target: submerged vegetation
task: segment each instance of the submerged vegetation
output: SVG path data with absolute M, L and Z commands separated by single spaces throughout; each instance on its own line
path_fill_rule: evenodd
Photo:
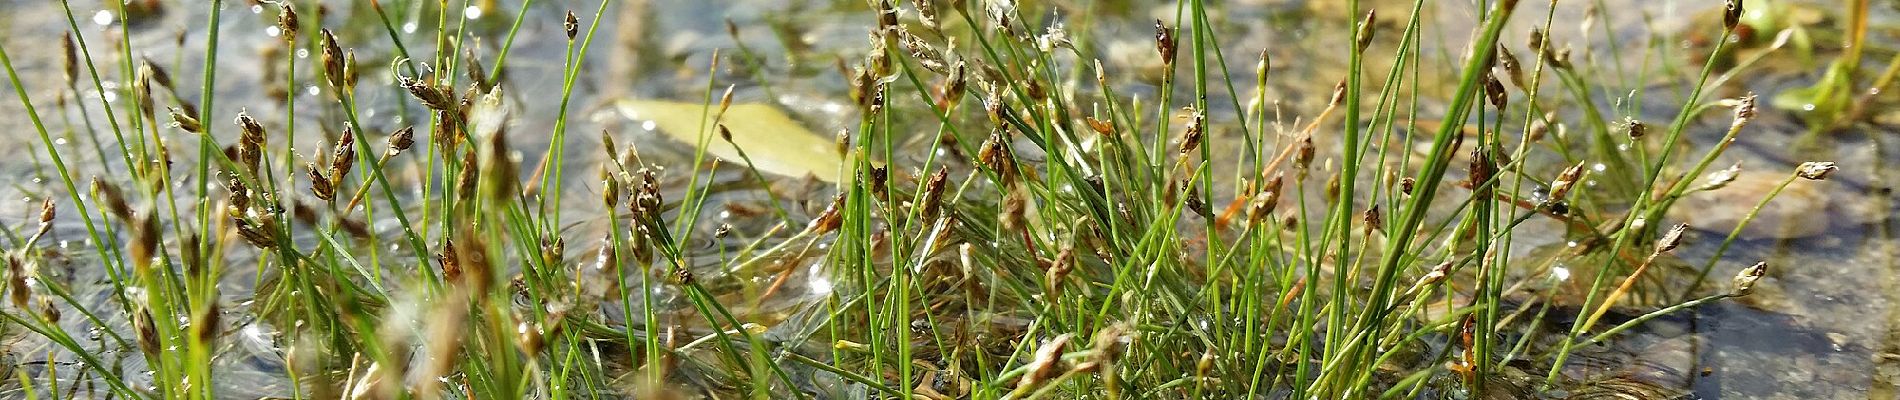
M 1752 294 L 1776 266 L 1724 257 L 1731 244 L 1751 236 L 1813 236 L 1821 227 L 1750 231 L 1756 217 L 1789 187 L 1855 167 L 1817 160 L 1783 167 L 1716 165 L 1771 105 L 1794 105 L 1816 133 L 1857 123 L 1896 73 L 1858 74 L 1868 1 L 1849 1 L 1851 47 L 1813 88 L 1760 97 L 1728 87 L 1765 59 L 1807 44 L 1808 31 L 1752 16 L 1738 0 L 1688 26 L 1707 46 L 1640 45 L 1662 62 L 1607 66 L 1549 35 L 1561 4 L 1512 0 L 1451 2 L 1477 17 L 1467 33 L 1424 16 L 1428 1 L 1343 1 L 1341 67 L 1325 93 L 1279 93 L 1275 69 L 1305 63 L 1226 45 L 1207 0 L 1173 2 L 1135 63 L 1106 65 L 1088 19 L 1011 1 L 869 1 L 868 43 L 836 64 L 843 131 L 817 134 L 783 112 L 793 101 L 767 71 L 780 61 L 741 45 L 714 55 L 697 99 L 612 99 L 597 107 L 574 98 L 612 0 L 563 14 L 556 86 L 519 86 L 509 49 L 539 4 L 526 0 L 494 39 L 476 34 L 465 1 L 357 2 L 344 17 L 315 2 L 246 2 L 280 40 L 254 60 L 264 103 L 221 102 L 219 49 L 220 29 L 207 29 L 201 55 L 164 62 L 138 48 L 129 18 L 170 8 L 200 9 L 215 28 L 236 0 L 107 2 L 128 21 L 90 32 L 67 0 L 62 55 L 26 54 L 24 37 L 0 39 L 0 64 L 34 137 L 33 171 L 52 184 L 25 190 L 41 204 L 35 219 L 7 231 L 4 329 L 47 347 L 13 356 L 7 391 L 29 398 L 702 398 L 1687 398 L 1680 381 L 1696 371 L 1600 360 L 1601 346 L 1671 314 Z M 1745 215 L 1723 219 L 1680 207 L 1733 184 L 1767 188 L 1739 195 Z M 643 127 L 582 132 L 569 124 L 602 107 Z M 1675 254 L 1691 240 L 1716 248 L 1708 259 Z M 553 117 L 522 118 L 524 103 L 555 104 Z M 1724 128 L 1708 146 L 1689 139 L 1704 124 Z M 1668 120 L 1643 120 L 1660 103 L 1671 103 Z M 65 234 L 83 246 L 51 245 Z

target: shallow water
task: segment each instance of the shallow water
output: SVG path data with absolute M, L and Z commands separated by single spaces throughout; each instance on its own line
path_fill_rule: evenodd
M 1893 186 L 1900 157 L 1890 125 L 1864 125 L 1824 136 L 1807 135 L 1792 115 L 1764 109 L 1765 114 L 1716 165 L 1746 160 L 1745 168 L 1781 172 L 1806 159 L 1839 161 L 1843 168 L 1817 195 L 1874 210 L 1830 219 L 1819 234 L 1786 239 L 1756 238 L 1737 243 L 1711 275 L 1720 279 L 1759 259 L 1776 266 L 1755 295 L 1649 324 L 1616 350 L 1688 372 L 1678 384 L 1701 398 L 1891 398 L 1900 384 L 1900 245 Z M 777 103 L 814 132 L 834 132 L 850 121 L 846 84 L 830 63 L 862 54 L 869 14 L 858 1 L 632 1 L 609 6 L 576 87 L 568 158 L 597 160 L 594 132 L 607 128 L 629 136 L 661 165 L 685 165 L 690 149 L 602 111 L 611 99 L 626 97 L 702 102 L 710 80 L 734 85 L 736 101 Z M 1315 114 L 1342 73 L 1347 16 L 1329 1 L 1238 0 L 1211 11 L 1231 71 L 1250 74 L 1256 52 L 1266 48 L 1276 61 L 1268 96 L 1290 117 Z M 1578 47 L 1577 54 L 1608 82 L 1633 82 L 1632 71 L 1664 64 L 1693 70 L 1696 60 L 1647 58 L 1636 43 L 1653 40 L 1688 48 L 1707 23 L 1676 22 L 1708 17 L 1716 2 L 1600 0 L 1612 17 L 1594 21 L 1585 2 L 1565 2 L 1557 8 L 1553 39 Z M 559 88 L 563 49 L 560 16 L 570 5 L 589 22 L 595 4 L 538 1 L 529 12 L 505 69 L 519 129 L 514 142 L 526 160 L 535 160 L 551 138 L 530 128 L 551 126 L 558 105 L 545 88 Z M 67 29 L 57 4 L 0 3 L 0 35 L 36 104 L 55 133 L 79 124 L 78 108 L 55 104 L 63 89 L 57 39 Z M 282 110 L 261 88 L 282 84 L 260 81 L 258 49 L 273 45 L 274 10 L 226 1 L 212 127 L 226 140 L 235 134 L 227 122 L 245 105 Z M 10 228 L 27 227 L 41 196 L 65 197 L 17 101 L 7 95 L 0 112 L 0 205 L 0 221 Z M 1050 2 L 1072 31 L 1089 31 L 1088 42 L 1112 69 L 1138 71 L 1149 61 L 1153 18 L 1172 20 L 1172 6 L 1110 0 L 1094 7 Z M 203 77 L 182 74 L 203 62 L 204 9 L 172 6 L 162 14 L 135 19 L 130 29 L 138 52 L 170 68 L 185 92 L 195 93 Z M 236 318 L 237 343 L 254 347 L 220 360 L 233 398 L 286 394 L 282 357 L 274 354 L 269 328 Z M 1426 73 L 1447 71 L 1463 43 L 1474 9 L 1462 1 L 1428 5 Z M 1675 76 L 1656 76 L 1634 85 L 1611 83 L 1593 97 L 1613 99 L 1638 88 L 1653 91 L 1641 105 L 1599 101 L 1599 106 L 1629 111 L 1656 126 L 1672 117 L 1686 87 Z M 387 66 L 393 52 L 372 13 L 332 1 L 331 22 L 346 43 L 356 43 L 362 65 Z M 1780 60 L 1716 94 L 1733 97 L 1749 90 L 1767 95 L 1812 82 L 1822 67 Z M 419 109 L 384 81 L 363 94 L 368 127 L 386 132 L 420 117 Z M 101 68 L 118 62 L 104 49 L 120 18 L 81 1 L 74 9 Z M 517 8 L 507 5 L 463 11 L 489 59 Z M 77 176 L 111 175 L 125 166 L 91 155 L 89 137 L 71 133 L 60 151 Z M 1873 41 L 1868 70 L 1893 53 L 1900 10 L 1875 5 Z M 784 299 L 753 310 L 760 318 L 800 318 L 800 293 L 819 291 L 798 275 Z M 111 308 L 99 273 L 76 261 L 62 269 L 97 306 Z M 335 116 L 300 112 L 298 149 L 326 149 L 315 126 L 336 127 Z M 84 232 L 67 213 L 50 241 L 68 254 L 87 255 Z M 1680 256 L 1699 266 L 1726 232 L 1704 231 L 1692 235 Z M 253 271 L 230 271 L 225 300 L 242 316 Z M 1718 116 L 1697 121 L 1687 139 L 1704 149 L 1719 138 L 1728 121 Z M 596 212 L 597 187 L 577 185 L 567 205 L 576 221 Z M 1396 36 L 1409 2 L 1378 1 L 1384 38 Z M 49 347 L 41 340 L 25 337 L 7 348 L 11 360 L 37 360 Z M 741 235 L 758 235 L 770 227 L 737 216 L 709 221 L 703 231 L 730 220 Z M 1523 32 L 1542 19 L 1543 6 L 1527 3 L 1509 32 Z M 1134 80 L 1123 93 L 1152 99 L 1159 91 L 1154 82 Z M 1553 234 L 1524 236 L 1521 252 L 1562 241 Z M 78 90 L 96 125 L 103 122 L 93 89 Z M 734 50 L 740 43 L 767 67 L 755 75 Z M 743 204 L 760 196 L 737 190 L 715 200 Z M 573 168 L 566 177 L 577 183 L 593 180 L 590 168 Z M 328 98 L 319 92 L 293 91 L 305 105 Z M 1234 109 L 1223 96 L 1210 113 L 1232 117 Z M 820 194 L 796 211 L 807 214 L 825 206 Z M 433 38 L 405 32 L 413 52 Z M 107 87 L 115 107 L 125 107 L 127 92 Z M 370 221 L 377 231 L 393 235 L 394 221 Z M 598 232 L 597 220 L 567 228 L 575 232 Z M 706 68 L 717 50 L 723 67 L 708 77 Z M 282 126 L 282 115 L 256 114 L 269 126 Z M 592 247 L 576 245 L 569 258 L 592 256 Z M 733 20 L 741 40 L 735 41 L 725 32 L 725 19 Z M 798 337 L 796 324 L 785 324 L 779 335 Z M 742 181 L 742 174 L 723 174 L 718 182 Z M 46 365 L 15 365 L 43 375 Z M 1238 143 L 1231 131 L 1213 142 Z M 364 79 L 393 80 L 381 72 L 364 75 Z M 1614 32 L 1617 44 L 1602 40 L 1602 31 Z M 135 353 L 126 360 L 129 371 L 138 365 Z M 1239 103 L 1253 95 L 1244 83 Z M 1811 5 L 1825 11 L 1839 2 Z

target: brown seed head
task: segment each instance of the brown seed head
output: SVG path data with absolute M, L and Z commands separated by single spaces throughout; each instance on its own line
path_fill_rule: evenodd
M 152 94 L 151 85 L 151 69 L 144 67 L 140 67 L 132 84 L 133 104 L 144 117 L 149 118 L 154 118 L 156 103 Z
M 1165 65 L 1172 66 L 1175 61 L 1177 43 L 1174 35 L 1176 29 L 1168 27 L 1163 21 L 1157 19 L 1155 22 L 1155 38 L 1157 51 Z
M 885 30 L 895 30 L 898 26 L 898 12 L 891 0 L 879 0 L 876 4 L 880 29 Z
M 605 129 L 602 129 L 600 133 L 601 142 L 604 152 L 610 159 L 614 157 L 619 153 L 612 135 L 612 133 Z
M 346 54 L 342 63 L 344 84 L 346 88 L 353 89 L 358 81 L 358 74 L 355 66 L 357 65 L 354 53 L 354 49 L 350 49 Z M 332 93 L 340 97 L 344 92 L 340 90 Z
M 168 109 L 173 122 L 173 126 L 190 133 L 202 133 L 202 126 L 196 117 L 183 112 L 177 108 L 173 107 Z
M 1189 124 L 1181 140 L 1179 148 L 1179 155 L 1185 157 L 1195 150 L 1199 148 L 1205 139 L 1206 119 L 1205 113 L 1201 110 L 1196 109 L 1191 111 Z
M 1454 265 L 1454 261 L 1448 260 L 1437 265 L 1421 279 L 1421 283 L 1427 285 L 1439 283 L 1449 277 L 1450 270 Z
M 835 151 L 839 157 L 845 157 L 849 155 L 849 148 L 851 143 L 850 134 L 847 129 L 840 129 L 834 137 Z
M 250 219 L 235 219 L 236 230 L 241 238 L 251 245 L 261 250 L 267 250 L 276 247 L 276 242 L 271 233 L 276 231 L 273 214 L 261 214 L 256 217 L 256 222 Z M 347 232 L 359 238 L 366 237 L 366 228 L 359 222 L 355 222 L 353 227 L 351 223 L 342 224 Z
M 1347 93 L 1347 81 L 1341 80 L 1336 84 L 1329 100 L 1329 106 L 1336 107 L 1341 105 L 1344 103 Z
M 157 255 L 163 250 L 159 248 L 160 242 L 160 233 L 157 214 L 154 207 L 148 207 L 133 230 L 134 239 L 131 247 L 131 251 L 135 272 L 138 276 L 146 276 L 150 271 Z
M 940 31 L 941 28 L 937 20 L 937 13 L 934 0 L 913 0 L 912 4 L 918 13 L 919 22 L 924 26 L 934 31 Z
M 1567 198 L 1567 194 L 1574 189 L 1576 184 L 1581 178 L 1584 172 L 1583 162 L 1581 162 L 1566 169 L 1551 183 L 1549 197 L 1549 202 L 1557 202 L 1562 201 Z
M 620 180 L 612 174 L 603 166 L 601 173 L 603 181 L 602 200 L 607 209 L 611 210 L 616 208 L 622 195 Z
M 222 332 L 221 322 L 222 312 L 220 304 L 214 298 L 207 307 L 200 312 L 191 325 L 193 337 L 198 343 L 209 345 L 215 343 L 217 338 Z
M 442 270 L 444 280 L 452 282 L 459 280 L 461 272 L 458 253 L 452 240 L 445 238 L 442 242 L 442 248 L 436 253 L 436 259 Z
M 241 111 L 234 121 L 240 128 L 241 133 L 237 148 L 238 162 L 254 175 L 257 171 L 262 157 L 265 136 L 264 127 L 245 112 Z
M 229 216 L 236 218 L 241 218 L 250 212 L 250 189 L 239 180 L 234 178 L 226 182 L 228 194 L 227 198 L 228 212 Z
M 1751 293 L 1754 285 L 1765 275 L 1767 266 L 1765 262 L 1759 262 L 1751 266 L 1742 270 L 1732 279 L 1733 287 L 1732 294 L 1736 296 L 1745 296 Z
M 841 210 L 844 205 L 845 197 L 845 193 L 839 193 L 827 207 L 815 218 L 808 224 L 806 231 L 821 235 L 834 231 L 840 227 L 842 222 L 841 217 Z
M 334 91 L 341 92 L 347 89 L 345 67 L 345 56 L 333 32 L 324 28 L 321 32 L 323 39 L 323 47 L 321 55 L 326 80 Z
M 62 61 L 62 70 L 69 86 L 76 87 L 79 77 L 79 63 L 77 50 L 72 33 L 69 32 L 62 37 L 61 46 L 63 56 Z
M 569 41 L 573 41 L 577 37 L 579 28 L 579 21 L 576 14 L 572 10 L 568 10 L 565 15 L 565 19 L 563 25 L 566 36 Z
M 944 201 L 943 197 L 947 186 L 948 170 L 944 167 L 940 167 L 926 182 L 923 197 L 919 204 L 923 211 L 922 215 L 928 218 L 934 219 L 938 214 Z
M 982 144 L 978 154 L 978 159 L 986 167 L 997 173 L 1002 184 L 1006 186 L 1013 184 L 1017 172 L 1015 166 L 1013 155 L 1008 145 L 1008 139 L 1004 130 L 1000 128 L 993 130 L 988 138 Z
M 1356 51 L 1363 52 L 1370 44 L 1376 31 L 1373 27 L 1377 21 L 1376 10 L 1369 10 L 1358 27 L 1356 34 Z
M 60 322 L 61 318 L 61 312 L 58 306 L 54 304 L 51 300 L 45 297 L 40 297 L 40 310 L 41 316 L 50 322 L 56 324 Z
M 1257 79 L 1262 82 L 1265 82 L 1269 76 L 1272 68 L 1270 53 L 1268 50 L 1262 50 L 1259 55 L 1255 70 Z
M 1736 29 L 1745 10 L 1744 9 L 1743 1 L 1739 0 L 1727 0 L 1725 6 L 1723 16 L 1723 23 L 1726 30 L 1732 31 Z
M 1838 169 L 1836 162 L 1804 162 L 1797 168 L 1797 175 L 1804 179 L 1820 181 L 1825 179 Z
M 1750 93 L 1739 99 L 1734 108 L 1734 121 L 1732 124 L 1737 127 L 1745 124 L 1757 116 L 1757 95 Z
M 27 282 L 27 273 L 24 263 L 17 254 L 10 254 L 6 257 L 8 276 L 8 297 L 13 306 L 20 310 L 28 310 L 29 302 L 30 288 Z
M 1044 382 L 1054 378 L 1061 371 L 1059 367 L 1062 362 L 1061 357 L 1073 335 L 1065 333 L 1040 346 L 1029 364 L 1026 366 L 1027 370 L 1017 383 L 1017 388 L 1036 388 Z
M 40 209 L 38 220 L 39 224 L 43 226 L 48 225 L 52 222 L 56 215 L 56 204 L 50 197 L 43 200 Z
M 1487 98 L 1494 109 L 1504 109 L 1508 102 L 1508 94 L 1502 83 L 1498 80 L 1494 74 L 1487 73 L 1483 80 L 1485 92 Z
M 132 213 L 128 204 L 118 188 L 114 185 L 104 181 L 96 175 L 91 182 L 90 189 L 93 195 L 105 204 L 105 207 L 109 213 L 127 222 L 131 221 Z
M 1491 181 L 1496 171 L 1496 166 L 1493 161 L 1490 152 L 1482 148 L 1473 149 L 1468 168 L 1468 177 L 1469 181 L 1473 187 L 1481 187 Z
M 317 167 L 314 163 L 305 163 L 308 170 L 308 175 L 312 182 L 312 193 L 320 199 L 327 201 L 331 201 L 335 199 L 335 188 L 333 184 Z
M 137 334 L 137 343 L 141 351 L 148 357 L 158 357 L 160 349 L 160 335 L 157 328 L 153 322 L 149 311 L 141 307 L 138 311 L 133 314 L 133 324 Z
M 1672 251 L 1680 245 L 1682 238 L 1689 226 L 1685 223 L 1680 223 L 1671 227 L 1662 237 L 1657 240 L 1655 252 L 1660 254 Z
M 889 170 L 887 166 L 874 166 L 866 172 L 872 194 L 882 199 L 888 198 Z
M 1738 178 L 1740 170 L 1740 161 L 1725 169 L 1712 172 L 1705 176 L 1703 183 L 1695 190 L 1716 190 L 1724 187 Z
M 330 168 L 330 176 L 334 179 L 342 179 L 350 173 L 356 158 L 354 131 L 346 126 L 333 149 Z
M 172 78 L 160 64 L 154 62 L 148 58 L 141 57 L 140 72 L 146 73 L 152 81 L 169 90 L 176 90 Z
M 1005 231 L 1018 232 L 1026 228 L 1026 211 L 1027 199 L 1021 190 L 1010 190 L 1005 195 L 1003 205 L 1003 211 L 1000 215 L 999 224 Z
M 413 126 L 405 126 L 391 134 L 387 140 L 387 144 L 389 148 L 388 153 L 392 156 L 408 149 L 414 145 L 414 131 Z
M 1313 138 L 1309 135 L 1303 135 L 1299 140 L 1293 158 L 1295 168 L 1301 171 L 1305 171 L 1309 169 L 1315 156 L 1315 147 L 1313 143 Z
M 696 275 L 681 261 L 676 261 L 671 272 L 673 282 L 679 285 L 690 286 L 696 284 Z
M 1500 43 L 1497 47 L 1496 57 L 1499 66 L 1504 68 L 1508 77 L 1514 85 L 1521 89 L 1528 90 L 1528 84 L 1522 67 L 1514 54 L 1507 47 Z
M 1363 221 L 1368 232 L 1375 231 L 1384 231 L 1382 215 L 1379 207 L 1375 204 L 1364 213 Z
M 398 84 L 405 89 L 413 96 L 432 109 L 437 110 L 453 110 L 457 103 L 454 93 L 431 84 L 426 79 L 399 77 Z
M 279 13 L 278 26 L 286 41 L 294 41 L 300 26 L 300 21 L 297 12 L 290 2 L 278 2 L 280 14 Z
M 948 106 L 956 104 L 961 100 L 967 91 L 968 84 L 967 71 L 967 66 L 963 61 L 959 60 L 951 69 L 942 93 L 942 106 L 947 108 Z
M 1263 222 L 1278 206 L 1283 179 L 1283 174 L 1277 173 L 1249 200 L 1247 212 L 1250 223 Z
M 458 198 L 463 200 L 472 199 L 478 182 L 477 179 L 478 163 L 474 152 L 465 152 L 462 161 L 461 169 L 458 174 L 456 189 Z

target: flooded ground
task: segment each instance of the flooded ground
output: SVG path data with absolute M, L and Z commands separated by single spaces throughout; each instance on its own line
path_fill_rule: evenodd
M 1628 360 L 1665 365 L 1680 373 L 1668 379 L 1702 399 L 1855 399 L 1900 397 L 1900 221 L 1894 188 L 1900 175 L 1900 111 L 1873 108 L 1869 123 L 1812 135 L 1795 113 L 1769 109 L 1716 165 L 1740 162 L 1746 169 L 1781 176 L 1803 160 L 1834 160 L 1842 166 L 1834 181 L 1797 183 L 1803 195 L 1783 195 L 1788 211 L 1766 214 L 1761 225 L 1790 227 L 1782 232 L 1746 235 L 1715 268 L 1714 277 L 1726 277 L 1759 259 L 1776 266 L 1754 296 L 1710 305 L 1648 323 L 1630 338 L 1590 352 L 1609 370 Z M 735 85 L 735 102 L 775 104 L 813 133 L 835 132 L 853 122 L 847 84 L 833 63 L 861 57 L 871 13 L 857 0 L 747 1 L 631 0 L 608 6 L 575 89 L 574 111 L 567 157 L 591 161 L 599 157 L 594 132 L 605 129 L 634 135 L 645 154 L 685 165 L 690 149 L 612 111 L 617 98 L 703 102 L 709 86 Z M 1673 117 L 1712 32 L 1708 17 L 1719 1 L 1599 0 L 1563 2 L 1555 12 L 1552 38 L 1572 46 L 1590 73 L 1607 77 L 1597 99 L 1628 98 L 1623 92 L 1647 91 L 1642 104 L 1599 101 L 1605 109 L 1629 110 L 1656 125 Z M 1261 49 L 1276 60 L 1268 96 L 1288 117 L 1317 114 L 1343 72 L 1349 16 L 1332 1 L 1236 0 L 1210 10 L 1230 71 L 1250 71 Z M 57 2 L 0 2 L 0 36 L 47 121 L 77 177 L 115 174 L 123 163 L 93 155 L 77 102 L 85 102 L 93 124 L 101 123 L 98 95 L 122 107 L 125 90 L 108 86 L 105 93 L 81 86 L 74 100 L 64 85 L 58 37 L 68 30 Z M 565 45 L 560 16 L 571 7 L 590 24 L 596 3 L 541 1 L 532 4 L 504 70 L 518 118 L 515 145 L 530 160 L 545 152 L 556 113 Z M 213 123 L 226 124 L 246 105 L 281 110 L 270 89 L 282 84 L 255 66 L 273 62 L 275 13 L 246 1 L 229 1 L 223 23 Z M 1063 23 L 1113 70 L 1150 69 L 1153 19 L 1173 20 L 1174 5 L 1132 1 L 1048 1 L 1036 6 Z M 0 221 L 23 233 L 43 197 L 65 198 L 62 188 L 9 85 L 0 110 Z M 194 3 L 130 17 L 131 39 L 142 55 L 176 71 L 197 71 L 203 60 L 204 10 Z M 251 356 L 222 360 L 233 398 L 284 395 L 283 359 L 271 350 L 270 327 L 239 323 Z M 1771 95 L 1814 82 L 1835 50 L 1819 44 L 1812 59 L 1780 57 L 1714 91 L 1716 96 Z M 1423 44 L 1427 74 L 1451 70 L 1475 15 L 1467 1 L 1428 4 Z M 394 54 L 366 2 L 332 1 L 326 21 L 346 43 L 355 43 L 360 65 L 390 66 Z M 362 94 L 367 127 L 387 132 L 424 116 L 392 84 Z M 1900 45 L 1900 2 L 1874 1 L 1866 70 L 1877 72 Z M 87 0 L 72 4 L 98 63 L 119 65 L 112 52 L 102 50 L 129 20 Z M 487 55 L 497 48 L 520 5 L 478 0 L 462 10 Z M 1821 33 L 1840 19 L 1839 1 L 1787 2 L 1787 19 L 1804 21 Z M 82 258 L 62 267 L 85 297 L 106 305 L 104 280 Z M 38 359 L 50 346 L 28 334 L 9 332 L 6 361 Z M 1700 267 L 1727 230 L 1696 231 L 1680 256 Z M 61 251 L 84 256 L 87 237 L 77 224 L 63 224 L 50 238 Z M 567 200 L 577 222 L 598 214 L 597 187 L 572 185 L 578 193 Z M 407 44 L 433 40 L 414 32 L 424 6 L 396 6 L 397 28 Z M 1725 117 L 1694 122 L 1687 139 L 1703 149 L 1721 138 Z M 227 303 L 246 304 L 253 271 L 231 271 L 226 281 Z M 1527 4 L 1508 32 L 1524 32 L 1542 21 L 1544 4 Z M 723 222 L 756 236 L 770 226 L 746 221 L 742 211 L 705 224 L 707 232 Z M 1402 21 L 1410 2 L 1375 1 L 1384 21 Z M 1154 98 L 1158 83 L 1135 74 L 1126 95 Z M 1215 101 L 1210 114 L 1231 116 L 1253 93 L 1247 87 L 1235 102 Z M 757 314 L 798 315 L 799 301 L 762 305 Z M 1521 255 L 1562 241 L 1553 234 L 1516 244 Z M 336 116 L 300 112 L 303 126 L 336 127 Z M 307 104 L 328 100 L 314 84 L 289 93 Z M 1691 209 L 1671 217 L 1692 221 L 1735 211 Z M 300 135 L 298 148 L 323 149 L 324 134 Z M 740 204 L 759 195 L 738 190 L 717 200 Z M 181 88 L 198 88 L 203 77 L 174 73 Z M 592 168 L 573 168 L 566 173 L 576 182 L 591 181 Z M 11 365 L 42 375 L 50 368 L 43 362 Z M 595 220 L 566 228 L 578 232 L 604 230 Z M 373 229 L 393 235 L 393 221 L 372 221 Z M 1677 50 L 1666 55 L 1646 50 L 1642 42 Z M 823 208 L 824 196 L 814 196 L 804 211 Z M 726 174 L 714 182 L 742 182 L 743 174 Z M 281 115 L 259 115 L 266 124 L 282 124 Z M 372 73 L 363 79 L 394 80 L 388 73 Z M 824 290 L 792 284 L 791 293 Z M 1387 22 L 1380 29 L 1395 34 L 1403 27 Z M 1751 204 L 1760 195 L 1743 193 L 1740 203 Z M 1437 105 L 1426 102 L 1418 113 L 1428 116 Z M 1214 143 L 1238 143 L 1237 138 L 1216 136 Z M 707 76 L 716 53 L 722 66 Z M 1710 208 L 1737 203 L 1717 200 Z

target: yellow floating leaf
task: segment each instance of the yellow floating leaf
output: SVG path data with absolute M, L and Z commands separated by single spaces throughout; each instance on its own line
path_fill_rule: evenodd
M 742 166 L 745 162 L 733 145 L 742 149 L 756 168 L 762 172 L 794 177 L 814 176 L 827 182 L 838 183 L 851 172 L 836 151 L 835 139 L 813 133 L 772 105 L 752 103 L 731 105 L 720 120 L 732 134 L 732 144 L 720 139 L 716 131 L 706 126 L 717 112 L 716 105 L 711 108 L 699 103 L 641 100 L 622 100 L 615 103 L 615 109 L 624 116 L 644 125 L 648 121 L 662 136 L 690 145 L 706 144 L 707 153 Z

